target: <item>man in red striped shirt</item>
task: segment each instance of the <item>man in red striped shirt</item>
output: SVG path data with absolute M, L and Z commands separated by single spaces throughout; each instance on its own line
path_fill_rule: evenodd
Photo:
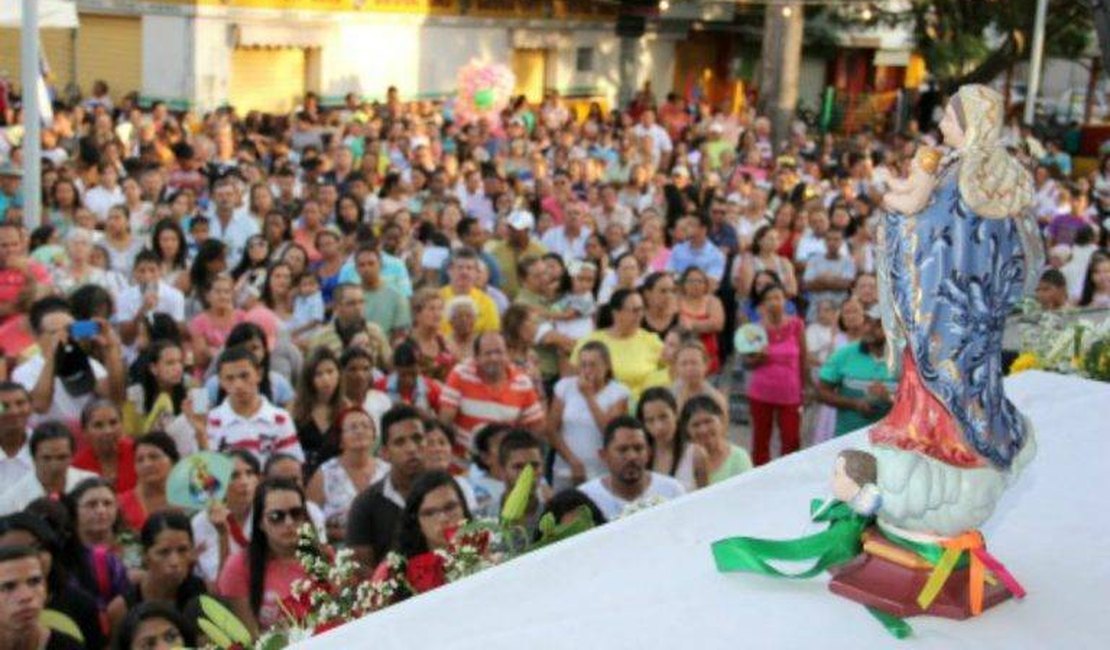
M 273 405 L 260 391 L 261 371 L 257 358 L 244 346 L 237 346 L 225 350 L 218 359 L 217 371 L 221 387 L 227 395 L 224 401 L 207 416 L 208 449 L 219 451 L 242 449 L 252 452 L 263 466 L 271 454 L 282 453 L 290 455 L 303 462 L 304 457 L 291 416 L 285 410 Z
M 469 450 L 472 434 L 488 423 L 504 423 L 528 430 L 542 439 L 544 412 L 536 388 L 528 375 L 514 367 L 509 360 L 505 341 L 500 332 L 485 332 L 476 339 L 474 358 L 460 363 L 448 375 L 441 397 L 440 417 L 443 421 L 453 423 L 459 431 L 459 445 Z

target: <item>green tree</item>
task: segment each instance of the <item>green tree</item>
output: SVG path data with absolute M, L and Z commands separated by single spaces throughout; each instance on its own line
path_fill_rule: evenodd
M 989 82 L 1014 64 L 1027 59 L 1032 42 L 1037 0 L 896 0 L 892 2 L 878 2 L 863 9 L 859 3 L 848 4 L 848 9 L 837 11 L 836 19 L 842 22 L 861 23 L 912 24 L 918 51 L 923 55 L 930 71 L 943 87 L 950 90 L 963 84 Z M 1077 58 L 1086 49 L 1094 33 L 1089 0 L 1049 0 L 1046 34 L 1046 57 Z

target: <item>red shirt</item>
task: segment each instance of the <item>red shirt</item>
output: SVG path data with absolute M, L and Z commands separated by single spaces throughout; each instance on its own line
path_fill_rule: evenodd
M 137 477 L 135 472 L 134 451 L 134 442 L 132 438 L 122 435 L 117 446 L 117 458 L 116 479 L 113 487 L 118 495 L 131 490 L 137 485 Z M 85 445 L 78 452 L 74 458 L 73 463 L 74 467 L 103 475 L 103 468 L 93 452 L 91 446 Z
M 28 278 L 24 271 L 16 268 L 9 267 L 0 269 L 0 304 L 13 304 L 27 284 Z M 41 263 L 29 260 L 26 266 L 27 271 L 36 283 L 50 286 L 51 282 L 49 271 Z M 4 323 L 16 314 L 1 319 Z

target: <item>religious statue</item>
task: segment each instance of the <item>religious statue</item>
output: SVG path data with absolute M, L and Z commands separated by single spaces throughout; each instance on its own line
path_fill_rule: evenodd
M 869 449 L 841 451 L 834 469 L 831 499 L 810 503 L 811 520 L 829 524 L 825 531 L 785 541 L 736 536 L 715 541 L 710 548 L 718 571 L 752 573 L 797 579 L 833 572 L 829 590 L 861 603 L 897 638 L 911 633 L 905 617 L 924 614 L 961 619 L 974 616 L 1012 596 L 1024 597 L 1024 590 L 1004 566 L 989 554 L 978 528 L 990 517 L 1000 496 L 1036 453 L 1032 425 L 1004 395 L 1002 341 L 1005 321 L 1021 299 L 1035 287 L 1045 255 L 1032 213 L 1032 176 L 1000 143 L 1005 104 L 999 93 L 979 84 L 961 87 L 948 104 L 940 126 L 947 152 L 925 146 L 916 153 L 907 178 L 894 181 L 882 201 L 886 212 L 879 217 L 877 267 L 884 329 L 888 340 L 888 360 L 900 380 L 892 410 L 869 430 Z M 787 572 L 774 565 L 782 561 L 814 561 L 804 572 Z
M 884 327 L 890 342 L 888 363 L 902 371 L 895 402 L 889 414 L 870 429 L 869 437 L 877 464 L 877 487 L 881 501 L 876 520 L 882 543 L 943 551 L 959 546 L 964 553 L 987 555 L 977 529 L 991 516 L 999 497 L 1036 453 L 1032 425 L 1005 396 L 1003 386 L 1002 336 L 1006 319 L 1036 283 L 1043 260 L 1043 248 L 1031 211 L 1033 188 L 1030 174 L 1000 143 L 1005 107 L 1000 94 L 984 85 L 962 86 L 946 107 L 940 128 L 949 152 L 942 157 L 936 149 L 918 150 L 908 177 L 893 184 L 883 203 L 888 212 L 879 218 L 877 262 Z M 949 611 L 929 611 L 944 582 L 931 593 L 912 594 L 911 602 L 893 608 L 896 614 L 930 613 L 960 618 L 983 611 L 983 585 L 972 585 L 970 602 L 956 603 Z M 874 577 L 847 572 L 833 583 L 848 581 L 865 591 Z M 987 607 L 1007 597 L 1007 589 L 986 590 Z M 845 593 L 866 604 L 883 608 L 883 603 Z

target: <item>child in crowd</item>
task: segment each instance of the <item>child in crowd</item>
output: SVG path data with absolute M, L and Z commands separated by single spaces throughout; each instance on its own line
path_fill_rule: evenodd
M 295 340 L 301 340 L 311 335 L 312 331 L 325 321 L 325 308 L 319 279 L 312 273 L 307 272 L 298 277 L 294 307 L 293 316 L 289 323 L 291 337 Z
M 593 291 L 597 276 L 597 268 L 593 263 L 574 261 L 567 266 L 572 278 L 572 290 L 552 305 L 551 316 L 556 331 L 572 339 L 576 340 L 590 334 L 594 328 L 593 321 L 597 306 Z

